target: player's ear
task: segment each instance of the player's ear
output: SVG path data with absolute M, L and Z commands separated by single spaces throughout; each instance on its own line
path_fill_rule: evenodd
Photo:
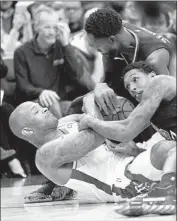
M 32 129 L 27 127 L 24 127 L 21 132 L 24 136 L 31 136 L 33 133 Z
M 112 44 L 114 44 L 116 41 L 116 37 L 113 35 L 112 34 L 109 38 L 109 42 Z
M 152 71 L 153 72 L 149 73 L 149 77 L 155 77 L 156 75 L 156 73 Z

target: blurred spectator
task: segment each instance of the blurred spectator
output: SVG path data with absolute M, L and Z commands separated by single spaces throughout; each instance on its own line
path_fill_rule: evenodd
M 84 12 L 85 12 L 93 8 L 102 8 L 108 5 L 110 2 L 100 1 L 82 1 L 82 5 Z
M 117 12 L 123 17 L 125 9 L 126 3 L 127 2 L 119 1 L 111 1 L 109 2 L 104 2 L 106 3 L 106 7 L 108 7 L 108 6 L 112 8 Z
M 83 30 L 82 30 L 74 35 L 71 39 L 71 45 L 77 49 L 77 57 L 83 65 L 83 68 L 79 70 L 81 73 L 83 81 L 87 81 L 87 85 L 90 80 L 90 85 L 94 85 L 102 80 L 100 79 L 103 78 L 104 73 L 103 66 L 102 57 L 101 53 L 97 52 L 97 50 L 88 43 L 86 36 L 84 28 Z M 84 22 L 85 24 L 86 20 L 92 12 L 96 11 L 99 8 L 93 8 L 89 10 L 84 14 Z M 87 89 L 92 89 L 92 86 Z
M 1 17 L 2 15 L 1 20 L 2 20 L 1 29 L 3 29 L 6 34 L 9 34 L 10 30 L 11 30 L 13 25 L 13 19 L 14 13 L 15 3 L 16 5 L 17 1 L 1 1 L 0 3 Z
M 176 9 L 171 12 L 170 13 L 170 25 L 169 32 L 175 34 L 176 36 Z
M 143 27 L 144 27 L 153 32 L 158 33 L 163 33 L 168 32 L 168 30 L 170 26 L 170 18 L 169 14 L 166 10 L 162 10 L 158 2 L 154 2 L 152 3 L 147 3 L 142 7 L 144 7 L 143 10 L 142 23 Z
M 66 8 L 63 2 L 59 1 L 54 1 L 52 5 L 50 6 L 57 12 L 58 18 L 58 20 L 64 22 L 66 22 L 68 25 L 69 21 L 66 13 Z
M 1 47 L 3 51 L 3 56 L 13 56 L 14 50 L 21 44 L 27 41 L 32 38 L 33 35 L 31 25 L 31 20 L 30 15 L 26 9 L 29 2 L 17 2 L 13 11 L 13 16 L 11 19 L 11 26 L 9 26 L 9 28 L 8 32 L 4 31 L 8 28 L 3 28 L 7 21 L 4 21 L 3 23 L 3 18 L 1 21 Z M 4 11 L 2 14 L 2 17 L 4 17 Z
M 131 1 L 127 1 L 124 7 L 124 11 L 122 13 L 123 20 L 124 20 L 129 23 L 133 24 L 137 26 L 141 26 L 142 24 L 142 14 L 140 9 L 139 11 L 139 7 L 138 9 L 136 2 Z
M 83 4 L 79 1 L 75 1 L 71 2 L 66 1 L 65 3 L 64 1 L 64 4 L 66 8 L 66 13 L 69 21 L 69 25 L 71 32 L 71 33 L 75 33 L 83 29 L 83 17 L 84 13 L 82 5 Z
M 176 34 L 174 31 L 176 25 L 175 16 L 175 9 L 171 6 L 167 7 L 165 4 L 161 4 L 161 2 L 144 2 L 142 3 L 138 2 L 139 6 L 143 12 L 142 21 L 143 27 L 144 27 L 149 30 L 165 37 L 171 42 L 171 52 L 169 68 L 171 74 L 176 77 Z
M 17 159 L 16 152 L 13 148 L 13 147 L 17 148 L 18 142 L 18 138 L 15 137 L 10 130 L 8 121 L 10 115 L 14 109 L 11 105 L 3 101 L 4 96 L 4 92 L 2 87 L 0 91 L 1 92 L 0 97 L 1 98 L 0 103 L 0 114 L 1 118 L 0 119 L 0 153 L 1 159 L 0 157 L 1 172 L 7 172 L 7 166 L 6 168 L 7 164 L 10 170 L 10 175 L 14 177 L 26 177 L 26 175 L 23 169 L 19 160 Z M 0 67 L 0 79 L 4 78 L 7 74 L 8 69 L 7 68 L 3 62 L 1 58 L 0 59 L 1 60 Z

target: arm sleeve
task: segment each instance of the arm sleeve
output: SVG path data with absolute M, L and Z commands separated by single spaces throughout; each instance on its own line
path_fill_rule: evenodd
M 29 75 L 27 63 L 24 55 L 23 52 L 17 49 L 14 54 L 14 67 L 16 79 L 17 85 L 18 88 L 19 86 L 20 91 L 24 93 L 25 95 L 26 96 L 32 99 L 36 99 L 39 96 L 43 89 L 38 87 L 36 87 L 32 84 L 31 83 L 29 79 Z

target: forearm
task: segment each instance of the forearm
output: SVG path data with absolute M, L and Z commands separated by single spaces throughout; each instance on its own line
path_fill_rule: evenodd
M 104 77 L 104 69 L 103 64 L 102 57 L 101 53 L 98 53 L 96 57 L 94 65 L 94 69 L 91 76 L 93 80 L 95 83 L 95 84 L 103 81 Z
M 83 111 L 84 113 L 89 114 L 96 118 L 103 120 L 103 116 L 102 116 L 100 111 L 95 102 L 93 92 L 91 92 L 86 95 L 85 96 L 83 99 Z
M 84 71 L 80 74 L 77 73 L 77 77 L 78 75 L 77 79 L 80 84 L 84 86 L 89 90 L 87 91 L 91 91 L 94 90 L 95 86 L 95 82 L 93 80 L 91 76 L 91 74 L 84 70 L 82 70 Z M 81 70 L 79 67 L 77 72 L 80 72 Z M 79 77 L 80 76 L 82 77 Z
M 70 76 L 73 77 L 80 83 L 78 84 L 80 84 L 86 88 L 90 91 L 94 89 L 95 85 L 95 84 L 92 78 L 91 77 L 91 73 L 90 73 L 86 70 L 85 69 L 84 62 L 82 57 L 79 52 L 78 52 L 76 48 L 75 48 L 70 44 L 64 47 L 63 48 L 64 54 L 72 70 L 75 74 L 75 76 Z
M 104 137 L 109 139 L 121 142 L 127 142 L 133 140 L 133 139 L 136 135 L 133 134 L 132 131 L 128 125 L 128 124 L 125 119 L 124 122 L 121 123 L 117 121 L 104 121 L 94 118 L 88 122 L 88 127 Z
M 98 147 L 99 146 L 104 142 L 104 138 L 93 131 L 89 130 L 85 130 L 83 131 L 66 135 L 48 143 L 41 147 L 38 151 L 38 155 L 40 154 L 41 163 L 43 163 L 53 168 L 58 168 L 62 165 L 66 163 L 68 163 L 79 160 L 81 158 Z

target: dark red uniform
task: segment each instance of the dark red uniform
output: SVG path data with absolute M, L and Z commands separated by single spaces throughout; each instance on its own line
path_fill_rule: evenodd
M 171 53 L 171 46 L 172 48 L 170 41 L 162 36 L 159 35 L 141 27 L 138 27 L 134 25 L 126 23 L 124 23 L 124 27 L 132 34 L 135 39 L 137 39 L 137 53 L 136 57 L 134 61 L 143 61 L 153 52 L 159 49 L 164 48 Z M 132 101 L 136 103 L 135 101 L 129 94 L 125 89 L 122 83 L 123 83 L 121 79 L 122 70 L 126 67 L 127 63 L 125 62 L 131 63 L 133 59 L 133 52 L 128 50 L 127 54 L 123 54 L 124 58 L 126 58 L 126 62 L 123 58 L 121 54 L 116 57 L 114 57 L 104 56 L 104 61 L 106 76 L 105 82 L 113 89 L 117 95 L 125 97 Z

